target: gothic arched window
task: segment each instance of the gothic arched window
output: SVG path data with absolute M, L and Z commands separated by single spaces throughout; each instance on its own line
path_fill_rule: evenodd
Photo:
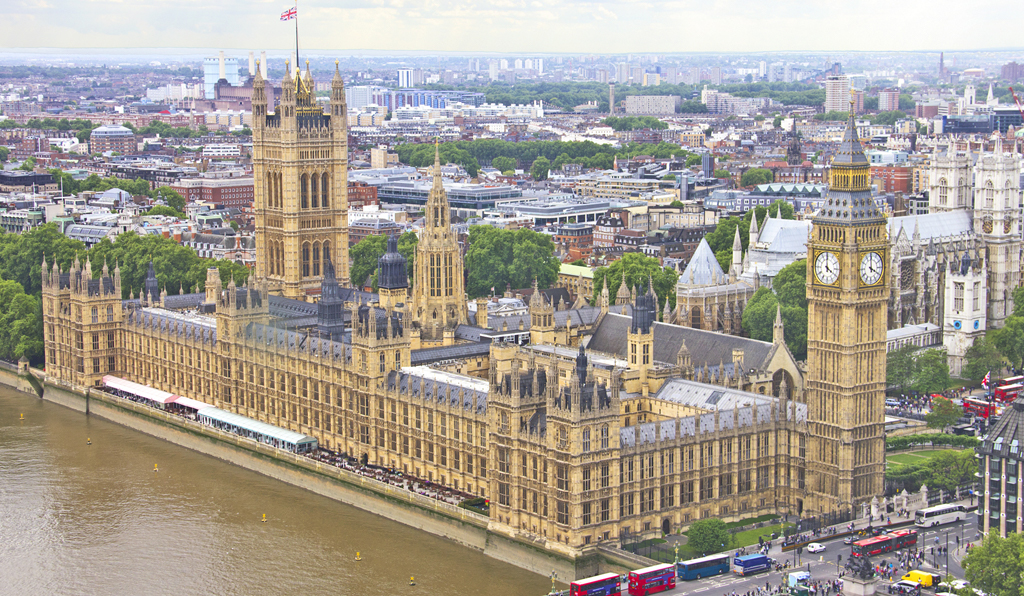
M 310 177 L 310 184 L 311 208 L 319 208 L 319 197 L 318 186 L 319 176 L 315 174 Z
M 331 246 L 330 241 L 324 241 L 322 245 L 322 259 L 325 264 L 329 260 L 333 261 L 330 249 Z
M 321 200 L 320 202 L 322 207 L 326 208 L 330 206 L 329 201 L 329 177 L 327 173 L 323 173 L 321 177 L 321 183 L 320 188 L 321 196 Z
M 938 204 L 945 206 L 947 203 L 948 190 L 946 181 L 944 178 L 940 178 L 938 182 L 939 191 Z
M 320 256 L 321 250 L 321 246 L 319 242 L 315 242 L 313 245 L 312 260 L 312 264 L 313 276 L 320 276 L 321 266 Z
M 309 179 L 308 175 L 304 174 L 300 176 L 300 207 L 305 210 L 309 205 Z
M 310 244 L 305 242 L 302 246 L 302 259 L 301 263 L 302 271 L 302 276 L 307 278 L 310 274 Z
M 993 184 L 991 180 L 986 183 L 985 190 L 985 207 L 988 209 L 992 209 L 994 206 L 994 188 Z
M 965 182 L 963 178 L 958 180 L 957 191 L 957 206 L 966 206 L 966 201 Z

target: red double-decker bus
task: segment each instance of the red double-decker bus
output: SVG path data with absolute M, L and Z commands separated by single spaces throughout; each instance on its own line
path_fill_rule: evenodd
M 576 581 L 570 583 L 570 596 L 621 596 L 620 577 L 617 573 L 607 573 L 604 574 Z
M 982 418 L 988 418 L 991 416 L 998 416 L 1000 410 L 997 404 L 984 399 L 970 398 L 963 399 L 963 407 L 965 415 L 973 415 Z
M 995 400 L 1002 403 L 1006 403 L 1014 401 L 1024 389 L 1024 384 L 1015 383 L 996 387 L 993 392 L 993 396 Z
M 852 556 L 871 556 L 883 553 L 893 552 L 895 545 L 895 540 L 890 535 L 883 535 L 875 537 L 869 538 L 852 543 L 851 551 Z
M 676 578 L 675 565 L 668 563 L 653 566 L 629 572 L 628 580 L 628 594 L 632 596 L 641 596 L 676 588 Z
M 869 556 L 878 554 L 891 552 L 903 548 L 911 547 L 916 545 L 918 541 L 918 534 L 917 530 L 911 529 L 904 529 L 895 531 L 859 541 L 853 543 L 851 551 L 853 556 Z
M 917 530 L 911 529 L 906 529 L 902 530 L 898 530 L 888 533 L 887 535 L 893 538 L 895 543 L 894 549 L 898 549 L 915 546 L 918 541 L 918 534 Z
M 1024 375 L 1019 375 L 1021 376 L 1016 376 L 1000 379 L 996 382 L 995 387 L 1000 387 L 1005 385 L 1020 384 L 1024 384 Z

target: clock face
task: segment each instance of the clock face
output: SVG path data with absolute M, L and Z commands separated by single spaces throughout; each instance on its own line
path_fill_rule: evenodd
M 837 258 L 834 253 L 828 252 L 821 252 L 815 260 L 815 274 L 818 280 L 822 283 L 828 285 L 834 284 L 838 278 L 839 274 L 839 263 Z
M 883 267 L 882 260 L 879 254 L 875 252 L 871 252 L 864 255 L 860 265 L 860 275 L 862 280 L 865 285 L 875 285 L 880 279 L 883 272 Z

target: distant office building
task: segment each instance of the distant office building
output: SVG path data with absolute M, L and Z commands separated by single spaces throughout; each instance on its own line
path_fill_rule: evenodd
M 345 91 L 347 108 L 352 109 L 361 109 L 371 105 L 382 105 L 384 96 L 391 91 L 387 88 L 376 86 L 346 86 Z
M 709 77 L 712 84 L 717 85 L 722 85 L 722 73 L 720 67 L 712 67 L 709 73 Z
M 237 86 L 240 84 L 237 58 L 226 58 L 222 50 L 217 58 L 211 57 L 204 59 L 203 69 L 204 75 L 203 79 L 204 95 L 206 99 L 216 99 L 215 88 L 219 80 L 226 80 L 228 85 Z
M 894 111 L 899 109 L 899 89 L 887 89 L 879 92 L 878 105 L 879 112 Z
M 1011 62 L 1002 66 L 1001 73 L 1001 78 L 1009 82 L 1015 82 L 1024 78 L 1024 66 L 1015 62 Z
M 705 179 L 709 179 L 713 177 L 715 161 L 713 156 L 710 152 L 702 153 L 701 161 L 702 167 L 702 172 Z
M 92 130 L 90 137 L 90 151 L 93 153 L 101 153 L 109 151 L 125 154 L 137 152 L 137 144 L 134 134 L 130 129 L 120 125 L 104 125 Z
M 849 77 L 843 75 L 829 75 L 826 80 L 826 99 L 824 108 L 826 112 L 838 111 L 843 112 L 849 111 L 850 107 L 849 103 L 851 98 Z
M 397 73 L 398 85 L 399 89 L 406 89 L 414 87 L 414 73 L 413 69 L 398 69 Z
M 626 114 L 646 114 L 651 115 L 675 113 L 681 104 L 681 96 L 642 96 L 634 95 L 626 98 Z
M 644 73 L 643 78 L 643 86 L 657 86 L 661 84 L 660 74 L 656 73 Z

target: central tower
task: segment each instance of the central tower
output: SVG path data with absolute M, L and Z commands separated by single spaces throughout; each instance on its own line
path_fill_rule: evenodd
M 465 293 L 462 256 L 458 241 L 450 226 L 450 210 L 447 196 L 442 183 L 439 154 L 439 148 L 435 146 L 435 159 L 432 188 L 425 206 L 424 225 L 417 245 L 414 272 L 412 315 L 418 326 L 420 340 L 423 347 L 443 344 L 446 331 L 453 331 L 455 327 L 468 322 L 468 310 Z
M 886 383 L 886 340 L 889 248 L 885 217 L 873 202 L 869 185 L 870 166 L 858 138 L 852 108 L 844 138 L 831 164 L 829 196 L 813 221 L 807 259 L 808 337 L 807 405 L 810 425 L 808 502 L 804 507 L 814 512 L 845 511 L 883 492 L 884 458 L 884 394 Z
M 335 264 L 338 282 L 348 283 L 347 114 L 343 82 L 337 67 L 331 85 L 331 94 L 327 111 L 316 102 L 313 80 L 307 63 L 305 76 L 297 71 L 294 80 L 287 64 L 282 86 L 281 101 L 273 112 L 269 112 L 264 80 L 258 68 L 253 85 L 253 116 L 254 209 L 256 232 L 256 278 L 266 282 L 271 293 L 301 300 L 316 300 L 329 261 Z

